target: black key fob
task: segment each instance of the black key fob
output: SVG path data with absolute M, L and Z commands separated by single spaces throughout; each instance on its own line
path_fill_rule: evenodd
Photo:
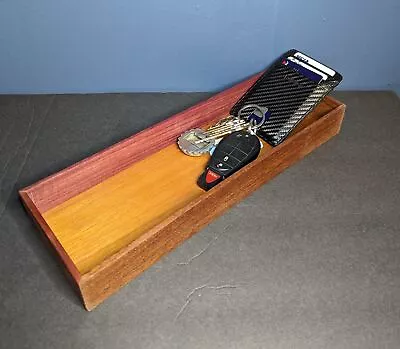
M 257 158 L 261 148 L 260 141 L 257 136 L 253 135 L 246 131 L 238 131 L 232 133 L 226 137 L 217 145 L 207 166 L 204 173 L 198 178 L 198 184 L 203 190 L 208 190 L 243 167 Z

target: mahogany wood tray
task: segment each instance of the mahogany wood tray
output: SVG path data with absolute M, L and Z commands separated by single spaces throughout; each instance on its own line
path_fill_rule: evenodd
M 206 193 L 195 184 L 208 160 L 208 156 L 190 157 L 180 152 L 176 145 L 176 139 L 185 130 L 210 124 L 226 116 L 234 103 L 258 79 L 257 75 L 149 128 L 20 191 L 21 200 L 42 230 L 61 259 L 79 290 L 87 310 L 91 310 L 154 263 L 163 255 L 177 246 L 230 207 L 338 133 L 344 116 L 345 105 L 328 96 L 296 128 L 286 141 L 274 148 L 266 144 L 256 160 Z

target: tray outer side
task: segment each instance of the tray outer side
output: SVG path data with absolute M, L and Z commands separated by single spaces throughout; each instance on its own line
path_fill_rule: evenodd
M 91 310 L 108 297 L 157 261 L 160 257 L 176 247 L 215 218 L 291 165 L 327 141 L 339 132 L 344 115 L 345 106 L 330 98 L 327 101 L 337 105 L 333 110 L 291 137 L 277 147 L 263 153 L 259 158 L 218 185 L 146 233 L 119 252 L 106 260 L 92 271 L 82 276 L 79 285 L 86 309 Z

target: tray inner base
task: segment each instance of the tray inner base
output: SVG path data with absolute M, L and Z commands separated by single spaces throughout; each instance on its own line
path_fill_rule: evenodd
M 42 215 L 82 275 L 89 271 L 106 258 L 110 256 L 173 213 L 203 193 L 196 183 L 208 160 L 209 156 L 191 157 L 185 155 L 173 144 L 150 156 L 134 164 L 128 168 L 48 211 Z

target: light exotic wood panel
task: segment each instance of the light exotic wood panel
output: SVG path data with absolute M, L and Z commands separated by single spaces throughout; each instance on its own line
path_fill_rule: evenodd
M 88 190 L 74 197 L 46 212 L 43 216 L 61 244 L 69 255 L 81 274 L 88 272 L 107 257 L 118 251 L 146 231 L 204 192 L 196 184 L 197 178 L 202 172 L 210 156 L 194 157 L 189 157 L 180 152 L 176 145 L 169 146 Z

